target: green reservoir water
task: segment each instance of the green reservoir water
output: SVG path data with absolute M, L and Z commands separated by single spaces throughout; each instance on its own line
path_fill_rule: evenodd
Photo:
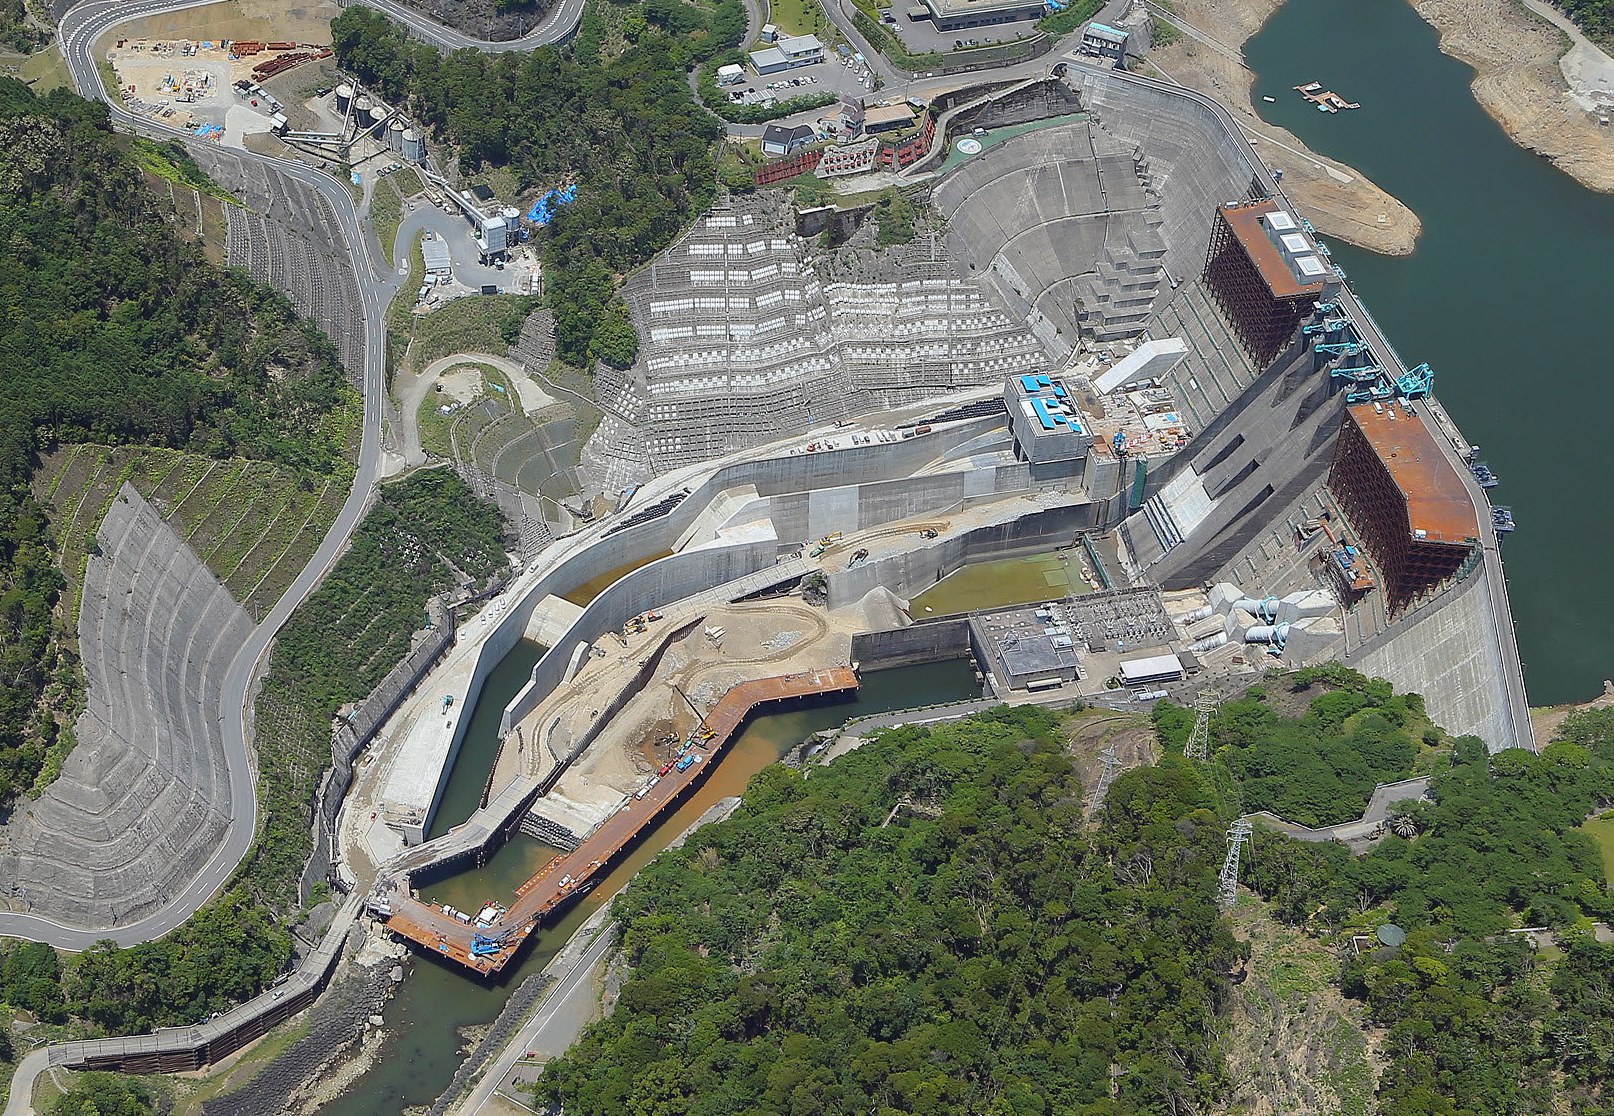
M 865 673 L 858 701 L 757 718 L 749 725 L 696 792 L 664 823 L 622 861 L 601 886 L 570 910 L 560 922 L 543 931 L 525 953 L 520 967 L 495 986 L 483 986 L 425 956 L 411 959 L 407 978 L 385 1010 L 388 1038 L 375 1067 L 325 1110 L 345 1116 L 397 1116 L 408 1105 L 429 1105 L 448 1084 L 462 1057 L 458 1029 L 493 1021 L 513 989 L 528 976 L 540 971 L 594 910 L 719 799 L 742 792 L 750 778 L 812 732 L 840 724 L 850 717 L 979 696 L 971 664 L 959 661 Z M 501 711 L 529 676 L 535 645 L 523 644 L 513 650 L 487 680 L 434 823 L 434 835 L 464 821 L 476 806 L 492 759 Z M 506 900 L 554 851 L 518 835 L 483 868 L 431 884 L 421 894 L 460 907 L 472 907 L 491 897 Z
M 1055 552 L 969 564 L 942 579 L 910 601 L 913 614 L 950 615 L 985 608 L 995 608 L 1059 599 L 1093 590 L 1080 576 L 1085 557 L 1078 548 L 1060 553 Z
M 1314 149 L 1359 169 L 1418 213 L 1424 228 L 1414 255 L 1391 259 L 1332 243 L 1335 259 L 1408 364 L 1428 362 L 1436 372 L 1435 393 L 1503 481 L 1491 498 L 1514 509 L 1519 528 L 1503 545 L 1510 597 L 1532 705 L 1589 699 L 1614 672 L 1614 594 L 1600 572 L 1614 550 L 1614 523 L 1607 494 L 1614 465 L 1608 426 L 1614 407 L 1614 318 L 1609 299 L 1614 236 L 1614 197 L 1595 194 L 1511 141 L 1472 99 L 1469 67 L 1438 52 L 1436 34 L 1404 0 L 1290 0 L 1244 48 L 1257 79 L 1254 105 L 1268 120 L 1287 127 Z M 1363 106 L 1359 111 L 1323 114 L 1308 105 L 1291 87 L 1314 80 Z M 1269 149 L 1261 153 L 1281 167 L 1289 156 Z
M 522 639 L 500 662 L 486 680 L 470 721 L 428 834 L 429 838 L 436 838 L 463 821 L 479 807 L 481 794 L 498 749 L 497 733 L 504 709 L 529 679 L 544 650 L 539 644 Z

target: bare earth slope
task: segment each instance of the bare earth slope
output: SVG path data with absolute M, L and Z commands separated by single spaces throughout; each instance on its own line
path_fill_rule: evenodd
M 1522 8 L 1516 0 L 1415 0 L 1414 7 L 1439 33 L 1442 51 L 1476 68 L 1472 89 L 1477 100 L 1517 144 L 1540 154 L 1591 189 L 1614 193 L 1614 136 L 1574 100 L 1559 64 L 1569 45 L 1563 32 Z

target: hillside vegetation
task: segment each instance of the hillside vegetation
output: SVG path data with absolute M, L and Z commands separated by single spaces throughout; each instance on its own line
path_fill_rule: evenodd
M 429 598 L 461 584 L 480 585 L 504 567 L 503 524 L 498 508 L 477 499 L 451 469 L 428 469 L 381 488 L 379 498 L 351 539 L 349 549 L 277 636 L 267 677 L 255 705 L 261 825 L 259 839 L 243 868 L 260 898 L 279 908 L 296 906 L 298 878 L 311 852 L 310 805 L 321 775 L 330 762 L 331 721 L 342 705 L 364 699 L 409 651 L 413 635 L 424 626 Z
M 1083 830 L 1082 795 L 1057 717 L 1035 710 L 999 710 L 956 725 L 898 729 L 809 776 L 778 766 L 757 776 L 733 820 L 704 829 L 639 875 L 616 907 L 632 972 L 611 1017 L 598 1024 L 537 1083 L 540 1098 L 571 1113 L 1139 1113 L 1200 1111 L 1223 1087 L 1213 1031 L 1236 948 L 1212 898 L 1224 838 L 1208 794 L 1179 757 L 1126 774 L 1110 789 L 1108 821 L 1096 834 Z M 916 805 L 884 824 L 893 805 L 905 797 Z
M 206 456 L 258 459 L 317 478 L 342 469 L 342 442 L 323 433 L 323 421 L 348 392 L 328 339 L 297 318 L 283 296 L 213 266 L 160 219 L 128 141 L 111 132 L 104 107 L 59 90 L 38 98 L 18 81 L 0 77 L 0 306 L 0 523 L 0 807 L 34 783 L 76 709 L 51 707 L 41 696 L 52 680 L 77 670 L 56 634 L 70 632 L 77 616 L 55 614 L 63 584 L 45 510 L 29 490 L 40 454 L 61 443 L 81 442 L 168 447 Z
M 610 19 L 590 3 L 576 38 L 563 49 L 545 48 L 526 54 L 443 53 L 409 38 L 380 12 L 350 7 L 331 26 L 339 64 L 395 101 L 407 98 L 415 115 L 457 147 L 460 169 L 469 174 L 485 167 L 509 167 L 522 190 L 546 189 L 575 179 L 578 195 L 539 236 L 545 258 L 546 290 L 555 314 L 559 356 L 573 366 L 586 366 L 594 357 L 630 364 L 636 348 L 615 288 L 618 278 L 670 243 L 712 200 L 715 188 L 714 144 L 722 132 L 718 121 L 695 103 L 685 69 L 739 43 L 746 24 L 740 0 L 722 0 L 710 9 L 677 0 L 648 0 L 646 4 L 611 9 Z
M 1251 1074 L 1283 1094 L 1281 1111 L 1396 1116 L 1598 1116 L 1614 1110 L 1614 946 L 1598 942 L 1592 921 L 1614 913 L 1599 851 L 1580 823 L 1614 800 L 1614 710 L 1573 717 L 1540 756 L 1514 750 L 1493 757 L 1471 736 L 1450 744 L 1423 720 L 1418 700 L 1335 668 L 1267 681 L 1276 708 L 1259 715 L 1279 744 L 1306 725 L 1319 752 L 1342 748 L 1371 716 L 1419 732 L 1435 800 L 1412 809 L 1415 837 L 1387 837 L 1361 858 L 1338 845 L 1298 842 L 1260 828 L 1242 863 L 1242 881 L 1262 898 L 1241 903 L 1239 942 L 1213 902 L 1225 828 L 1249 792 L 1219 760 L 1192 766 L 1174 754 L 1116 779 L 1095 829 L 1084 827 L 1061 724 L 1044 712 L 999 710 L 949 727 L 897 729 L 810 775 L 774 767 L 755 779 L 738 814 L 658 858 L 615 903 L 630 968 L 612 1013 L 537 1082 L 538 1100 L 573 1113 L 860 1113 L 1121 1114 L 1247 1111 Z M 1259 779 L 1321 774 L 1293 741 L 1274 750 Z M 1351 780 L 1334 779 L 1337 800 L 1311 795 L 1328 816 L 1359 809 Z M 1371 931 L 1392 920 L 1409 933 L 1400 948 L 1380 947 Z M 1260 990 L 1231 1012 L 1230 979 Z M 1268 1053 L 1249 1046 L 1263 1035 L 1298 1048 Z
M 1220 706 L 1211 719 L 1211 737 L 1217 759 L 1238 786 L 1244 811 L 1270 811 L 1289 821 L 1315 828 L 1359 818 L 1376 786 L 1411 776 L 1422 745 L 1443 739 L 1430 723 L 1418 694 L 1396 694 L 1390 683 L 1332 664 L 1277 677 Z M 1165 743 L 1180 749 L 1187 739 L 1195 718 L 1192 711 L 1161 701 L 1154 710 L 1155 725 Z

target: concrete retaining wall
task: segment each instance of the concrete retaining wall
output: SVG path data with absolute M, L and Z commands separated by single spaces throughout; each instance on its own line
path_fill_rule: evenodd
M 569 556 L 508 605 L 502 618 L 484 640 L 465 693 L 450 711 L 451 740 L 425 827 L 429 824 L 487 676 L 526 633 L 537 605 L 547 596 L 563 596 L 607 570 L 630 565 L 671 549 L 715 500 L 728 490 L 753 486 L 761 498 L 796 496 L 780 528 L 783 540 L 794 543 L 808 538 L 789 539 L 787 531 L 806 527 L 812 491 L 850 484 L 908 484 L 910 475 L 964 443 L 1004 424 L 1002 415 L 988 416 L 894 443 L 876 443 L 829 451 L 738 462 L 716 469 L 666 515 L 604 537 Z M 748 544 L 749 567 L 710 557 L 716 551 L 692 551 L 673 557 L 691 559 L 622 586 L 616 593 L 601 593 L 609 602 L 597 610 L 591 605 L 535 667 L 532 679 L 506 708 L 499 731 L 506 733 L 564 679 L 566 663 L 579 644 L 588 642 L 646 608 L 675 598 L 666 594 L 690 595 L 771 564 L 779 549 L 773 544 Z M 937 497 L 931 487 L 914 488 L 916 511 L 931 510 L 926 501 Z M 976 480 L 971 484 L 989 488 L 991 483 Z
M 920 622 L 903 628 L 852 635 L 851 659 L 863 671 L 924 664 L 962 658 L 969 654 L 968 620 L 963 617 Z

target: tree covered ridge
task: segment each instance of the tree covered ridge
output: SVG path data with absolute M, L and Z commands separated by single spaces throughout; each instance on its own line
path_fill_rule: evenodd
M 351 7 L 332 23 L 333 42 L 340 64 L 396 102 L 407 99 L 417 116 L 457 148 L 459 164 L 468 173 L 487 165 L 511 167 L 522 189 L 546 189 L 570 178 L 579 185 L 575 201 L 560 208 L 552 225 L 538 234 L 544 251 L 547 294 L 555 313 L 559 356 L 571 364 L 585 367 L 595 357 L 625 366 L 636 354 L 624 308 L 615 295 L 616 279 L 671 243 L 713 200 L 716 174 L 712 147 L 721 134 L 720 123 L 694 101 L 685 68 L 739 42 L 746 20 L 739 0 L 722 0 L 710 13 L 679 0 L 654 0 L 624 16 L 625 49 L 612 57 L 602 54 L 600 16 L 591 4 L 576 40 L 565 48 L 489 55 L 467 49 L 448 54 L 411 40 L 383 14 Z
M 339 467 L 339 449 L 320 434 L 322 418 L 348 389 L 329 340 L 296 317 L 285 298 L 241 275 L 217 269 L 162 221 L 145 189 L 127 141 L 112 133 L 105 108 L 59 89 L 39 98 L 20 82 L 0 77 L 0 638 L 0 807 L 33 782 L 57 726 L 51 712 L 40 707 L 39 695 L 53 671 L 74 669 L 51 648 L 52 615 L 62 583 L 43 510 L 28 489 L 41 450 L 68 441 L 163 445 L 218 456 L 234 454 L 270 460 L 319 473 Z
M 1211 1031 L 1236 947 L 1212 900 L 1224 837 L 1205 788 L 1178 757 L 1122 776 L 1110 790 L 1110 822 L 1095 833 L 1082 826 L 1082 796 L 1057 717 L 1035 710 L 997 710 L 955 726 L 898 729 L 807 777 L 779 766 L 756 777 L 734 819 L 699 831 L 683 849 L 662 854 L 617 902 L 626 953 L 635 966 L 614 1012 L 544 1074 L 538 1093 L 572 1113 L 1138 1113 L 1202 1107 L 1219 1090 L 1221 1068 Z M 905 796 L 917 806 L 882 826 L 894 802 Z
M 1215 759 L 1230 774 L 1245 812 L 1270 811 L 1286 820 L 1313 828 L 1359 818 L 1376 786 L 1410 776 L 1419 756 L 1419 743 L 1438 744 L 1443 738 L 1429 721 L 1419 694 L 1396 694 L 1391 684 L 1334 663 L 1278 676 L 1221 705 L 1210 720 Z M 1195 719 L 1194 711 L 1160 701 L 1152 714 L 1161 741 L 1179 750 L 1187 740 Z M 1299 716 L 1286 715 L 1277 704 L 1294 705 L 1305 703 Z
M 1346 950 L 1340 988 L 1366 1004 L 1370 1021 L 1383 1030 L 1387 1062 L 1379 1085 L 1379 1111 L 1387 1116 L 1511 1116 L 1548 1111 L 1593 1116 L 1614 1111 L 1614 947 L 1598 942 L 1592 921 L 1614 919 L 1614 902 L 1596 844 L 1579 828 L 1589 814 L 1614 804 L 1614 713 L 1605 710 L 1573 716 L 1540 755 L 1517 749 L 1490 755 L 1478 738 L 1461 737 L 1432 781 L 1432 801 L 1414 811 L 1422 834 L 1411 841 L 1389 835 L 1365 856 L 1352 857 L 1342 846 L 1293 842 L 1259 830 L 1243 874 L 1246 882 L 1272 901 L 1275 916 L 1336 940 L 1392 920 L 1409 932 L 1400 949 Z M 1542 947 L 1516 930 L 1546 926 L 1557 944 Z

